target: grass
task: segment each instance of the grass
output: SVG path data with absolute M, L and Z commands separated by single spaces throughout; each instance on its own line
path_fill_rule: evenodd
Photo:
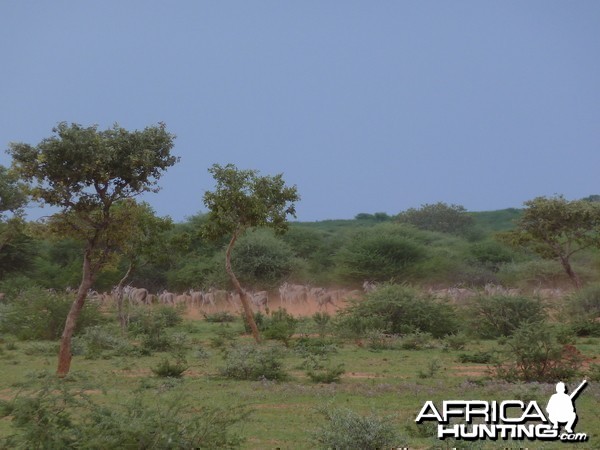
M 363 414 L 375 413 L 380 416 L 391 416 L 404 439 L 413 449 L 442 448 L 449 444 L 438 440 L 424 428 L 419 429 L 413 421 L 426 400 L 432 400 L 438 404 L 443 400 L 460 399 L 505 400 L 530 396 L 544 406 L 555 387 L 550 384 L 509 384 L 488 379 L 485 374 L 486 364 L 461 364 L 458 360 L 459 353 L 485 351 L 497 346 L 495 341 L 469 342 L 465 350 L 446 350 L 441 344 L 426 350 L 370 350 L 359 341 L 338 342 L 338 351 L 329 356 L 333 365 L 344 364 L 345 371 L 339 383 L 317 384 L 310 381 L 301 365 L 303 357 L 288 349 L 284 363 L 292 378 L 286 382 L 258 381 L 234 381 L 219 376 L 219 370 L 224 364 L 221 349 L 211 347 L 211 337 L 224 327 L 234 332 L 237 341 L 251 343 L 251 338 L 239 335 L 244 328 L 237 318 L 235 323 L 225 325 L 203 321 L 187 321 L 177 326 L 177 331 L 188 335 L 189 348 L 184 351 L 188 367 L 181 379 L 167 379 L 156 377 L 151 370 L 171 354 L 162 352 L 140 357 L 122 356 L 90 360 L 80 356 L 73 357 L 72 374 L 68 382 L 74 387 L 82 388 L 97 401 L 108 405 L 130 397 L 134 391 L 142 392 L 150 399 L 161 401 L 182 392 L 200 405 L 226 407 L 245 405 L 253 411 L 244 425 L 238 425 L 239 432 L 247 439 L 242 448 L 251 449 L 279 448 L 308 449 L 316 448 L 310 434 L 319 427 L 323 418 L 319 411 L 324 407 L 347 408 Z M 17 342 L 8 346 L 0 343 L 0 399 L 7 400 L 17 395 L 25 378 L 44 372 L 54 373 L 56 362 L 53 345 L 36 342 Z M 597 412 L 600 389 L 592 384 L 576 401 L 580 419 L 576 430 L 589 433 L 590 441 L 580 446 L 572 445 L 568 448 L 598 448 L 600 440 L 600 418 Z M 480 448 L 518 447 L 541 448 L 538 442 L 485 442 Z M 589 357 L 598 359 L 600 353 L 597 339 L 581 338 L 581 350 Z M 0 419 L 0 437 L 11 433 L 11 424 L 8 418 Z M 564 448 L 565 443 L 542 443 L 545 449 Z M 304 321 L 299 328 L 310 333 L 310 323 Z M 199 347 L 209 350 L 201 359 L 197 357 Z M 431 361 L 438 361 L 433 367 Z

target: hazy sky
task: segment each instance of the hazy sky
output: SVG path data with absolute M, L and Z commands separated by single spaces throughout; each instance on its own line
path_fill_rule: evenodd
M 231 163 L 266 174 L 283 173 L 286 181 L 297 186 L 302 199 L 297 206 L 299 221 L 350 218 L 361 212 L 395 214 L 408 208 L 441 201 L 460 204 L 473 211 L 521 207 L 523 202 L 540 195 L 563 194 L 571 200 L 600 192 L 600 0 L 475 1 L 324 1 L 181 1 L 32 1 L 0 0 L 0 138 L 4 149 L 10 141 L 38 144 L 60 120 L 106 128 L 117 122 L 127 129 L 140 129 L 163 120 L 176 136 L 174 153 L 182 158 L 161 180 L 162 192 L 145 198 L 160 215 L 169 215 L 178 221 L 203 210 L 202 194 L 214 185 L 207 169 L 214 163 Z M 0 164 L 9 165 L 10 157 L 2 151 Z

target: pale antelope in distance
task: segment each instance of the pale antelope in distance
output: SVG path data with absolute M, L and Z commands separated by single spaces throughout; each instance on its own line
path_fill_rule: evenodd
M 167 305 L 174 305 L 175 303 L 175 294 L 171 293 L 166 290 L 165 290 L 159 295 L 159 299 L 160 303 Z
M 204 305 L 204 295 L 202 291 L 194 291 L 193 289 L 189 289 L 189 294 L 191 298 L 191 302 L 192 306 L 200 307 Z
M 365 280 L 362 285 L 364 292 L 368 294 L 369 293 L 373 292 L 377 289 L 377 285 L 371 281 Z
M 255 293 L 249 292 L 247 293 L 250 298 L 252 302 L 259 310 L 262 308 L 267 309 L 268 307 L 268 292 L 266 291 L 260 291 Z
M 186 293 L 184 293 L 175 296 L 175 304 L 178 305 L 188 305 L 191 299 L 191 296 Z
M 308 295 L 309 291 L 308 287 L 303 285 L 291 284 L 285 281 L 279 288 L 280 300 L 282 304 L 292 305 L 298 303 L 306 303 L 308 300 Z
M 129 301 L 130 303 L 139 305 L 143 304 L 147 304 L 148 289 L 142 288 L 135 288 L 129 285 L 128 285 L 123 288 L 123 292 L 125 296 Z
M 327 310 L 329 304 L 333 306 L 334 308 L 338 308 L 334 300 L 333 293 L 323 288 L 311 288 L 311 293 L 314 297 L 319 309 L 320 310 L 324 308 Z

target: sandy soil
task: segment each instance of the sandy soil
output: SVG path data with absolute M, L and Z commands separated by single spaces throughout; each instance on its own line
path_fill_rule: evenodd
M 288 313 L 296 317 L 309 317 L 318 312 L 326 313 L 333 315 L 338 311 L 344 309 L 348 304 L 343 300 L 336 301 L 337 308 L 331 305 L 319 308 L 319 306 L 315 300 L 310 298 L 305 302 L 300 302 L 292 304 L 282 304 L 278 298 L 269 300 L 269 307 L 270 311 L 275 311 L 280 308 L 285 308 Z M 242 310 L 241 305 L 233 305 L 226 303 L 213 306 L 199 307 L 192 306 L 188 307 L 184 317 L 196 320 L 202 319 L 205 314 L 212 314 L 225 311 L 236 315 L 240 314 Z M 252 310 L 257 311 L 254 306 Z

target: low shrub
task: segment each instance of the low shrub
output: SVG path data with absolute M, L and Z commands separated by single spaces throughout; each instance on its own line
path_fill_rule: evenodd
M 184 360 L 180 359 L 172 363 L 168 358 L 164 358 L 157 366 L 151 369 L 154 374 L 159 377 L 168 378 L 181 378 L 183 374 L 189 367 Z
M 329 339 L 321 338 L 299 337 L 294 344 L 294 352 L 300 356 L 305 357 L 309 355 L 323 356 L 338 352 L 338 349 L 336 343 Z
M 519 328 L 510 337 L 505 340 L 505 349 L 501 352 L 499 362 L 495 365 L 494 375 L 498 378 L 508 381 L 521 381 L 556 382 L 556 380 L 568 380 L 578 375 L 582 364 L 582 358 L 580 353 L 574 346 L 561 344 L 556 331 L 544 324 L 539 324 L 532 325 L 526 325 Z
M 383 332 L 379 330 L 371 330 L 366 333 L 366 345 L 369 349 L 374 351 L 387 350 L 394 349 L 398 347 L 399 336 L 395 335 L 391 335 Z
M 390 417 L 380 417 L 372 413 L 365 416 L 348 409 L 337 408 L 320 410 L 326 421 L 313 433 L 313 438 L 318 448 L 326 449 L 371 450 L 400 447 L 403 439 L 398 435 L 397 427 L 392 421 Z
M 65 320 L 73 302 L 73 298 L 52 293 L 40 288 L 29 288 L 21 291 L 15 299 L 9 303 L 0 305 L 0 333 L 12 334 L 20 340 L 56 340 L 60 337 L 64 328 Z M 97 304 L 93 302 L 86 302 L 78 319 L 75 334 L 80 333 L 88 327 L 98 325 L 106 321 Z
M 316 312 L 318 313 L 313 314 L 312 319 L 314 322 L 318 333 L 322 338 L 326 334 L 329 329 L 331 321 L 331 316 L 327 313 Z
M 463 350 L 466 346 L 469 341 L 468 336 L 464 333 L 460 333 L 454 334 L 449 335 L 444 338 L 443 343 L 444 349 L 449 350 Z
M 431 378 L 437 375 L 440 370 L 442 366 L 441 362 L 437 359 L 430 359 L 427 364 L 426 370 L 420 369 L 418 372 L 418 376 L 423 379 L 427 378 Z
M 263 336 L 267 339 L 282 341 L 288 347 L 291 338 L 295 332 L 298 321 L 284 309 L 281 308 L 276 311 L 268 318 L 267 318 L 263 324 Z
M 142 392 L 129 399 L 121 399 L 121 403 L 108 406 L 96 402 L 82 391 L 71 389 L 70 384 L 62 382 L 49 374 L 43 382 L 43 387 L 32 386 L 10 401 L 0 401 L 0 417 L 10 417 L 15 432 L 0 439 L 0 448 L 41 449 L 78 449 L 101 450 L 115 448 L 158 449 L 223 448 L 237 448 L 244 440 L 231 429 L 249 415 L 243 407 L 216 408 L 199 407 L 194 399 L 189 399 L 184 392 L 167 396 L 163 395 L 157 400 L 142 399 Z
M 543 304 L 539 299 L 523 296 L 483 296 L 475 299 L 470 309 L 471 322 L 472 324 L 471 328 L 478 337 L 485 338 L 493 338 L 509 336 L 517 329 L 526 323 L 536 324 L 542 322 L 546 316 Z
M 279 381 L 285 380 L 289 378 L 283 367 L 283 361 L 284 353 L 281 347 L 270 345 L 257 346 L 249 343 L 249 345 L 236 345 L 226 351 L 225 358 L 225 365 L 220 371 L 221 375 L 227 378 L 239 380 L 258 380 L 263 379 Z
M 306 371 L 306 373 L 310 380 L 315 383 L 321 383 L 328 384 L 341 381 L 341 376 L 345 373 L 344 364 L 341 363 L 336 366 L 325 366 L 317 368 L 310 369 Z
M 203 314 L 206 321 L 212 323 L 230 323 L 235 321 L 236 317 L 231 313 L 224 311 L 220 311 L 222 312 L 218 312 L 211 314 Z
M 432 335 L 429 333 L 420 332 L 416 332 L 405 335 L 401 338 L 400 343 L 400 347 L 405 350 L 419 350 L 430 349 L 434 347 Z
M 497 353 L 494 351 L 477 351 L 479 352 L 467 353 L 462 353 L 458 355 L 458 361 L 461 363 L 486 364 L 491 364 L 495 362 L 497 358 Z
M 341 312 L 336 320 L 336 327 L 342 334 L 360 336 L 364 336 L 369 330 L 378 330 L 384 333 L 402 335 L 417 332 L 431 333 L 432 337 L 439 338 L 458 331 L 459 325 L 454 307 L 444 302 L 440 302 L 409 287 L 398 285 L 386 285 L 367 295 L 366 301 L 355 301 L 345 310 Z
M 73 343 L 73 351 L 83 355 L 88 359 L 94 359 L 116 355 L 125 356 L 135 352 L 134 348 L 125 337 L 121 336 L 119 331 L 116 327 L 100 326 L 94 326 L 86 329 L 81 335 L 74 338 Z

